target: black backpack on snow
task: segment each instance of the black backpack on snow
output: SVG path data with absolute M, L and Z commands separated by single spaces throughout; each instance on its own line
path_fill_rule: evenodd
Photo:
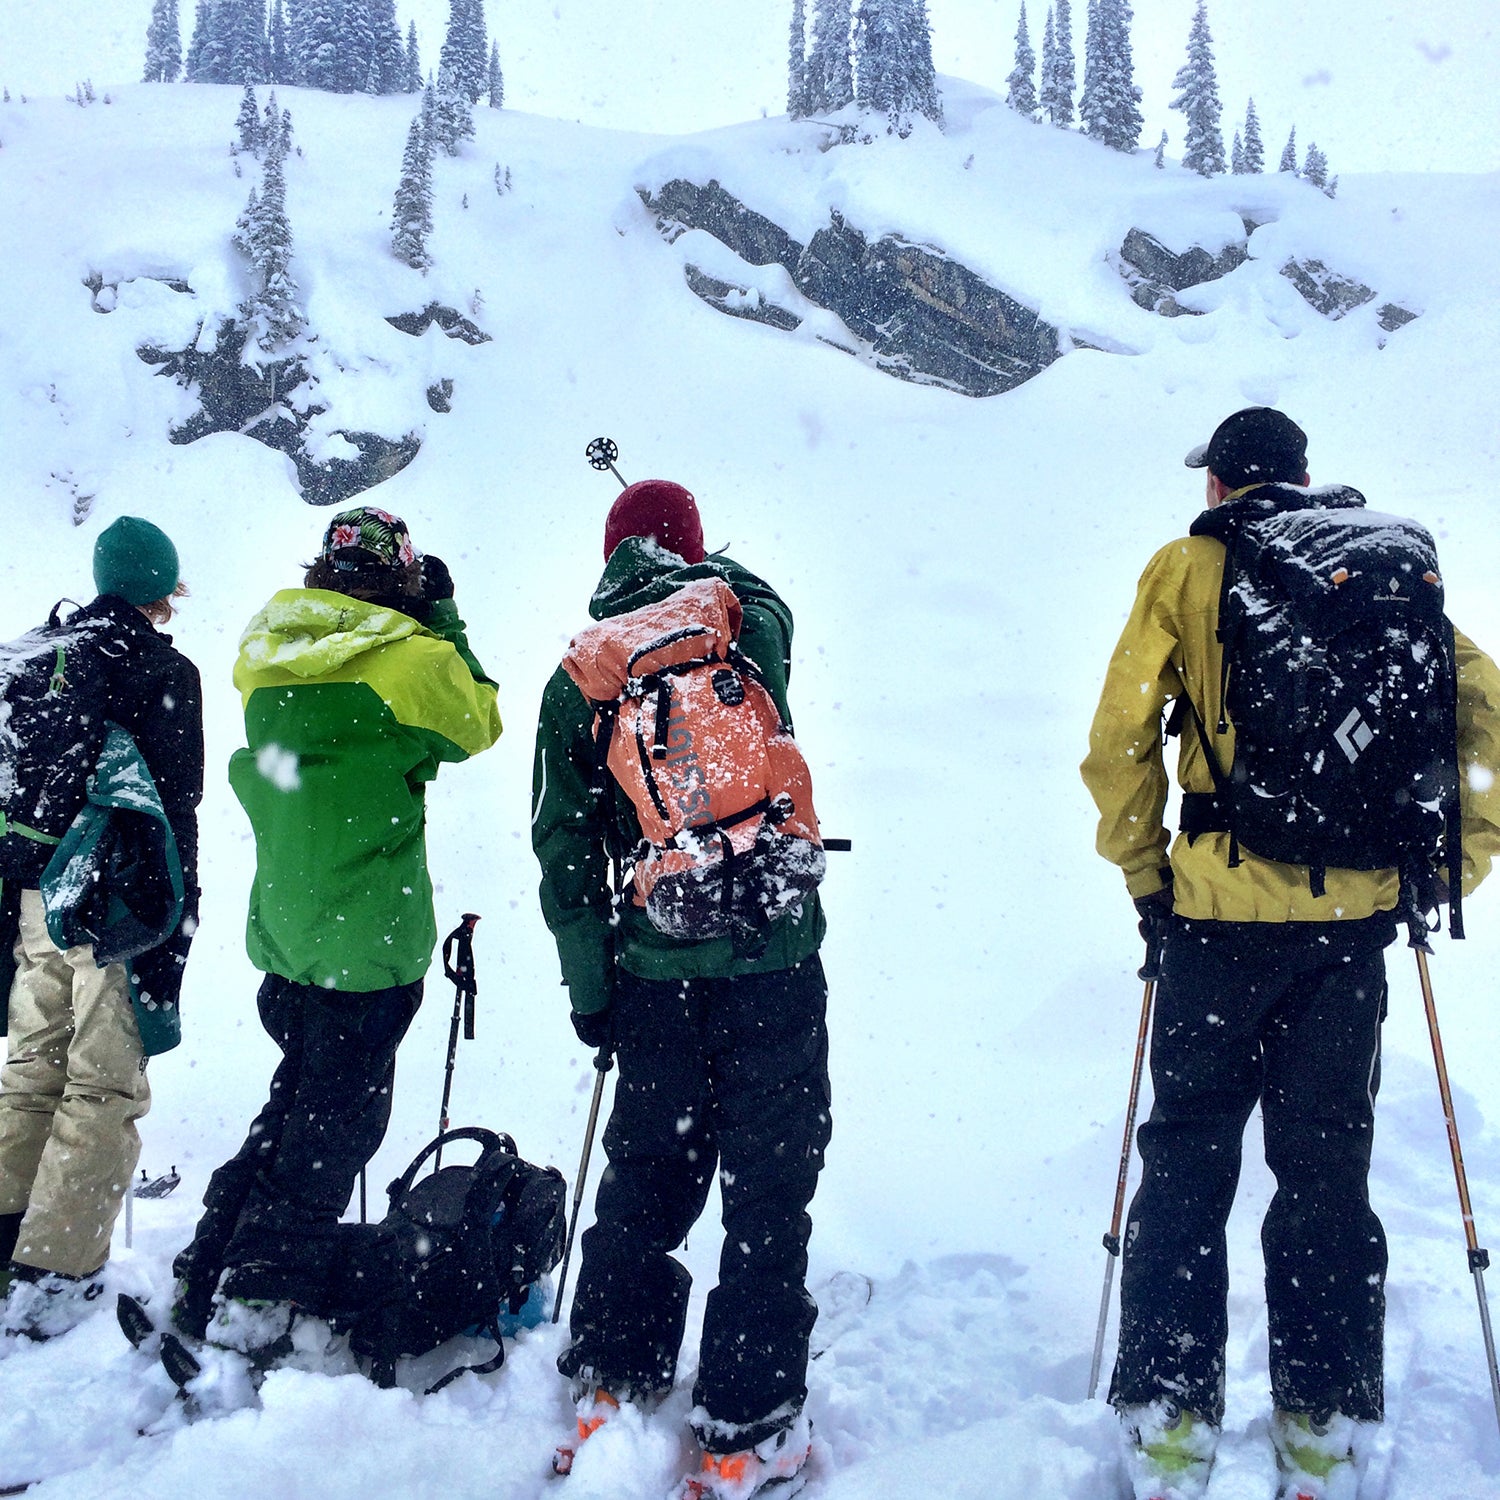
M 1447 865 L 1453 935 L 1461 937 L 1455 651 L 1432 536 L 1412 520 L 1368 512 L 1358 492 L 1343 488 L 1311 492 L 1284 485 L 1270 485 L 1201 514 L 1190 530 L 1222 540 L 1227 548 L 1217 627 L 1223 657 L 1218 734 L 1234 724 L 1236 752 L 1227 770 L 1196 707 L 1182 695 L 1204 749 L 1216 791 L 1184 794 L 1181 827 L 1191 838 L 1208 831 L 1230 833 L 1229 863 L 1237 866 L 1241 847 L 1262 858 L 1309 867 L 1313 894 L 1323 894 L 1326 869 L 1399 870 L 1405 915 L 1436 905 L 1435 874 Z
M 392 1385 L 397 1358 L 426 1353 L 449 1339 L 471 1330 L 494 1337 L 500 1350 L 490 1363 L 451 1371 L 438 1386 L 467 1369 L 485 1373 L 504 1362 L 499 1323 L 506 1313 L 519 1313 L 531 1289 L 561 1258 L 566 1230 L 566 1186 L 558 1169 L 537 1167 L 519 1158 L 513 1138 L 477 1126 L 446 1131 L 425 1147 L 389 1189 L 389 1211 L 378 1226 L 348 1226 L 365 1234 L 343 1274 L 380 1291 L 376 1301 L 351 1320 L 351 1350 L 371 1363 L 371 1376 L 381 1385 Z M 480 1155 L 471 1165 L 445 1165 L 419 1180 L 417 1175 L 427 1159 L 459 1140 L 479 1143 Z

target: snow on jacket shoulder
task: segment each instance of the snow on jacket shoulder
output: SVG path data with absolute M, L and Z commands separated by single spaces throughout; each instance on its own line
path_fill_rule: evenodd
M 430 629 L 405 614 L 322 590 L 290 589 L 278 593 L 251 623 L 242 639 L 233 679 L 244 700 L 247 744 L 230 758 L 230 781 L 250 820 L 257 845 L 257 869 L 247 924 L 247 949 L 256 967 L 297 982 L 350 991 L 368 991 L 419 980 L 429 967 L 437 936 L 424 839 L 424 789 L 443 762 L 458 762 L 491 746 L 502 732 L 494 684 L 475 672 L 455 610 L 443 613 Z
M 1099 812 L 1097 851 L 1122 869 L 1132 898 L 1159 890 L 1169 844 L 1176 912 L 1189 918 L 1234 921 L 1358 920 L 1395 907 L 1399 887 L 1395 871 L 1327 870 L 1325 895 L 1313 897 L 1306 868 L 1265 860 L 1244 851 L 1236 869 L 1228 865 L 1228 834 L 1216 833 L 1172 840 L 1164 824 L 1168 787 L 1162 744 L 1162 712 L 1185 688 L 1207 724 L 1220 717 L 1221 650 L 1216 635 L 1225 550 L 1219 540 L 1201 535 L 1177 539 L 1159 550 L 1142 573 L 1131 612 L 1110 661 L 1081 772 Z M 1465 892 L 1477 885 L 1500 850 L 1500 675 L 1492 661 L 1458 633 L 1460 759 L 1468 770 L 1462 789 Z M 1178 738 L 1177 785 L 1186 791 L 1213 792 L 1212 776 L 1196 734 L 1189 731 Z M 1226 766 L 1233 762 L 1234 742 L 1232 724 L 1221 751 Z

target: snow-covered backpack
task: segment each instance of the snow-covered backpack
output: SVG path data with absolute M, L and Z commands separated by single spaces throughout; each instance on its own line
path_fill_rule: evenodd
M 1186 703 L 1203 746 L 1216 791 L 1184 794 L 1181 826 L 1186 833 L 1229 832 L 1229 863 L 1238 864 L 1240 848 L 1266 859 L 1309 867 L 1313 894 L 1323 894 L 1326 869 L 1399 870 L 1409 898 L 1430 909 L 1437 870 L 1447 865 L 1454 935 L 1460 935 L 1456 656 L 1433 539 L 1416 521 L 1367 511 L 1360 494 L 1345 487 L 1311 492 L 1278 484 L 1204 512 L 1192 526 L 1192 534 L 1217 536 L 1227 547 L 1217 629 L 1223 655 L 1220 720 L 1212 733 L 1192 703 Z M 1214 744 L 1231 722 L 1235 729 L 1234 763 L 1226 768 Z
M 89 619 L 72 626 L 62 618 L 63 604 L 58 604 L 45 624 L 0 647 L 0 879 L 34 889 L 52 851 L 84 804 L 88 778 L 96 767 L 106 734 L 107 664 L 98 645 L 99 621 Z
M 519 1158 L 513 1138 L 477 1126 L 446 1131 L 427 1145 L 388 1190 L 389 1210 L 378 1226 L 348 1225 L 351 1253 L 342 1275 L 349 1285 L 361 1285 L 370 1304 L 352 1319 L 351 1350 L 370 1362 L 372 1379 L 391 1385 L 397 1358 L 424 1354 L 463 1332 L 494 1338 L 499 1350 L 490 1362 L 449 1372 L 438 1385 L 470 1368 L 482 1374 L 504 1363 L 503 1333 L 513 1331 L 525 1308 L 540 1297 L 540 1281 L 561 1259 L 566 1229 L 566 1185 L 558 1169 L 537 1167 Z M 480 1154 L 471 1165 L 449 1164 L 419 1178 L 426 1161 L 461 1140 L 479 1144 Z
M 630 800 L 642 834 L 631 876 L 635 900 L 658 930 L 675 939 L 694 941 L 727 936 L 748 953 L 763 945 L 769 925 L 799 905 L 824 877 L 825 857 L 813 806 L 810 771 L 757 668 L 737 647 L 743 609 L 723 579 L 693 580 L 658 603 L 599 622 L 575 636 L 562 663 L 593 708 L 601 795 L 605 767 Z

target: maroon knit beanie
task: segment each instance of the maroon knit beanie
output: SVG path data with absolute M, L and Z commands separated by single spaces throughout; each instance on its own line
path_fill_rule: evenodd
M 705 554 L 703 528 L 694 497 L 687 489 L 671 481 L 649 479 L 629 485 L 621 492 L 610 509 L 605 526 L 604 553 L 607 560 L 622 541 L 630 537 L 652 537 L 660 545 L 691 564 L 703 562 Z

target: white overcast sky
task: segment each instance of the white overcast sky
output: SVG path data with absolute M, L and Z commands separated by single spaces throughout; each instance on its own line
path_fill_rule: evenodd
M 1300 147 L 1317 140 L 1335 171 L 1500 171 L 1500 5 L 1494 0 L 1211 0 L 1209 10 L 1228 137 L 1253 95 L 1273 161 L 1295 122 Z M 510 106 L 601 125 L 676 133 L 784 110 L 789 0 L 486 0 L 489 31 L 500 43 Z M 0 0 L 0 82 L 15 94 L 61 95 L 87 77 L 97 88 L 138 79 L 151 0 Z M 1002 90 L 1012 63 L 1019 0 L 929 0 L 937 68 Z M 1168 110 L 1172 75 L 1181 62 L 1196 0 L 1135 0 L 1134 47 L 1147 124 L 1141 144 L 1153 147 L 1162 128 L 1180 143 L 1182 116 Z M 416 19 L 426 62 L 436 61 L 449 0 L 396 0 L 401 24 Z M 1032 0 L 1027 11 L 1037 52 L 1048 0 Z M 1086 0 L 1073 0 L 1076 49 L 1081 52 Z M 194 0 L 179 0 L 186 33 Z

